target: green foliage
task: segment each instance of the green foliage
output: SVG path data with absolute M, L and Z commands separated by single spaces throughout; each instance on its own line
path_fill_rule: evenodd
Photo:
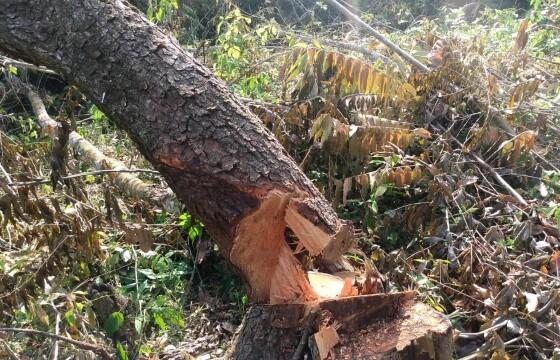
M 511 236 L 507 236 L 504 238 L 499 240 L 498 243 L 506 249 L 511 250 L 513 250 L 515 247 L 515 239 Z
M 152 0 L 149 2 L 149 6 L 147 10 L 147 15 L 148 19 L 155 22 L 159 24 L 165 24 L 170 22 L 175 14 L 179 7 L 178 0 Z
M 195 245 L 197 240 L 202 236 L 204 225 L 199 222 L 194 222 L 191 215 L 188 213 L 182 213 L 179 217 L 178 225 L 181 231 L 186 234 L 191 246 Z
M 116 332 L 120 329 L 124 322 L 124 314 L 120 312 L 113 312 L 105 319 L 103 327 L 108 336 L 112 337 Z
M 462 8 L 448 11 L 444 17 L 437 20 L 422 19 L 418 25 L 407 29 L 407 34 L 432 33 L 445 38 L 459 34 L 462 39 L 482 44 L 484 55 L 502 55 L 510 52 L 521 20 L 515 8 L 502 9 L 493 9 L 488 7 L 472 22 L 466 21 Z M 531 19 L 531 31 L 526 48 L 531 55 L 541 57 L 546 53 L 548 56 L 560 53 L 559 31 L 547 26 L 549 20 L 542 16 L 543 11 L 548 15 L 554 16 L 556 4 L 544 10 L 532 10 L 528 17 Z M 421 56 L 424 52 L 418 48 L 417 56 Z
M 94 123 L 98 124 L 98 125 L 102 123 L 107 121 L 107 117 L 94 103 L 89 109 L 88 111 Z
M 168 329 L 168 325 L 172 325 L 182 329 L 185 325 L 182 312 L 180 307 L 173 307 L 168 304 L 169 300 L 167 296 L 162 295 L 158 295 L 154 300 L 148 302 L 147 307 L 150 313 L 155 324 L 161 331 L 165 331 Z
M 138 311 L 134 318 L 134 327 L 139 335 L 154 326 L 157 331 L 164 332 L 168 331 L 170 327 L 178 329 L 184 327 L 184 322 L 180 299 L 184 291 L 184 279 L 192 272 L 192 265 L 191 260 L 186 260 L 178 250 L 171 250 L 165 247 L 156 247 L 155 251 L 147 253 L 138 253 L 136 258 L 130 249 L 116 246 L 113 253 L 106 263 L 109 268 L 121 269 L 118 273 L 119 282 L 121 282 L 125 296 L 135 299 Z M 201 231 L 201 224 L 190 225 L 190 216 L 183 216 L 184 226 L 190 229 L 194 228 Z
M 19 125 L 20 130 L 15 137 L 23 143 L 23 144 L 28 145 L 35 144 L 39 139 L 39 134 L 38 129 L 33 119 L 29 117 L 24 118 L 20 116 L 15 117 L 15 116 L 11 117 L 8 115 L 13 121 Z
M 430 279 L 430 278 L 423 274 L 415 274 L 413 273 L 408 275 L 415 284 L 417 288 L 417 290 L 421 297 L 423 297 L 426 302 L 436 310 L 440 312 L 444 312 L 444 306 L 441 305 L 442 297 L 439 293 L 439 289 Z
M 17 68 L 15 66 L 9 65 L 7 67 L 9 74 L 16 76 L 17 76 L 18 72 Z
M 558 148 L 545 123 L 558 124 L 553 104 L 533 101 L 536 94 L 557 102 L 556 64 L 560 51 L 556 7 L 545 1 L 533 1 L 526 48 L 512 56 L 512 48 L 521 20 L 514 10 L 486 10 L 470 24 L 460 11 L 452 11 L 439 20 L 415 20 L 415 14 L 435 6 L 436 2 L 399 0 L 383 6 L 382 11 L 361 15 L 376 27 L 385 10 L 392 23 L 408 31 L 401 32 L 379 26 L 392 40 L 424 62 L 437 39 L 448 39 L 452 66 L 417 75 L 391 52 L 362 35 L 340 34 L 340 27 L 314 35 L 311 47 L 294 38 L 278 39 L 278 24 L 249 16 L 225 2 L 202 2 L 201 9 L 217 7 L 202 23 L 195 2 L 185 5 L 173 0 L 153 0 L 148 14 L 151 20 L 178 33 L 213 23 L 198 33 L 217 35 L 203 40 L 190 33 L 190 48 L 213 44 L 210 58 L 197 53 L 237 94 L 274 103 L 284 100 L 281 106 L 270 106 L 266 123 L 325 196 L 335 204 L 340 217 L 355 221 L 360 247 L 382 272 L 385 290 L 418 289 L 422 299 L 440 311 L 447 311 L 460 331 L 477 332 L 501 315 L 494 307 L 504 280 L 518 280 L 519 296 L 507 309 L 513 323 L 529 322 L 522 334 L 533 344 L 541 343 L 532 313 L 528 315 L 521 292 L 538 294 L 540 307 L 551 303 L 559 256 L 555 225 L 560 226 L 560 174 L 555 171 L 533 172 L 528 182 L 521 167 L 534 165 L 530 151 Z M 225 302 L 237 321 L 246 311 L 250 301 L 239 278 L 212 252 L 202 264 L 193 264 L 197 249 L 207 237 L 204 227 L 187 212 L 176 217 L 114 191 L 110 182 L 91 175 L 71 183 L 86 194 L 86 200 L 65 188 L 53 190 L 49 185 L 17 189 L 25 212 L 40 209 L 0 229 L 4 251 L 0 252 L 1 287 L 21 289 L 1 303 L 9 326 L 37 327 L 54 332 L 52 302 L 61 311 L 63 331 L 78 339 L 112 342 L 117 359 L 157 357 L 161 346 L 203 333 L 192 321 L 198 317 L 208 328 L 208 317 L 199 303 L 210 297 Z M 0 108 L 9 138 L 24 142 L 16 156 L 8 156 L 3 141 L 0 160 L 17 182 L 49 173 L 50 141 L 42 139 L 33 118 L 24 111 Z M 84 99 L 72 110 L 65 95 L 47 96 L 49 113 L 64 108 L 58 117 L 73 117 L 81 134 L 126 163 L 144 167 L 128 138 L 114 129 L 104 112 Z M 126 225 L 141 220 L 157 241 L 155 247 L 146 253 L 123 241 L 117 222 L 108 222 L 105 192 L 116 198 L 112 209 Z M 466 155 L 474 150 L 490 161 L 519 153 L 512 162 L 491 163 L 532 205 L 524 209 Z M 487 100 L 512 126 L 535 133 L 525 143 L 535 141 L 540 147 L 532 148 L 487 125 Z M 321 43 L 321 36 L 355 41 L 390 58 L 397 66 L 373 62 L 358 53 L 335 50 Z M 289 86 L 280 83 L 281 57 L 288 53 L 297 55 L 288 68 Z M 469 145 L 464 150 L 445 136 L 460 128 L 468 135 Z M 312 10 L 310 27 L 324 31 L 314 11 L 330 9 L 322 2 Z M 494 99 L 487 86 L 487 71 L 500 77 Z M 495 331 L 508 346 L 517 346 L 507 327 Z M 70 160 L 69 172 L 92 170 L 78 158 Z M 106 313 L 95 308 L 97 289 L 108 305 Z M 11 66 L 3 68 L 3 76 L 22 76 L 25 72 Z M 529 92 L 521 75 L 532 77 L 534 72 L 540 75 Z M 445 133 L 427 133 L 430 125 L 444 125 Z M 472 291 L 474 286 L 487 287 L 485 297 Z M 347 259 L 361 267 L 363 259 L 351 254 Z M 372 10 L 377 3 L 362 1 L 363 9 Z M 482 108 L 470 108 L 473 97 L 481 102 Z M 50 218 L 49 207 L 60 207 L 61 211 Z M 513 70 L 512 63 L 521 59 L 527 63 Z M 3 225 L 9 208 L 2 208 L 0 219 Z M 447 81 L 461 90 L 449 91 Z M 18 344 L 20 336 L 6 339 Z M 310 34 L 307 27 L 294 30 Z M 533 57 L 543 58 L 533 66 Z M 557 159 L 548 159 L 557 167 Z
M 559 229 L 560 227 L 560 204 L 554 204 L 550 206 L 540 209 L 540 212 L 546 217 L 552 220 Z
M 266 98 L 269 94 L 272 79 L 270 74 L 253 68 L 253 64 L 263 55 L 260 51 L 258 45 L 266 43 L 269 39 L 276 38 L 277 30 L 275 23 L 258 26 L 255 31 L 251 27 L 251 18 L 244 16 L 238 8 L 235 8 L 220 18 L 216 27 L 218 35 L 216 43 L 219 49 L 214 52 L 214 62 L 213 67 L 215 73 L 229 83 L 235 92 L 243 96 L 258 98 Z
M 68 325 L 68 326 L 73 327 L 77 326 L 76 325 L 77 318 L 75 313 L 74 310 L 71 309 L 66 312 L 64 316 Z
M 115 344 L 116 351 L 116 355 L 118 360 L 128 360 L 128 356 L 122 344 L 118 341 Z

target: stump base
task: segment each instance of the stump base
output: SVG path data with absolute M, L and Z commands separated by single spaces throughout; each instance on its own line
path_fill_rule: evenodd
M 452 359 L 452 332 L 449 320 L 426 305 L 414 301 L 415 292 L 389 293 L 335 299 L 303 304 L 255 305 L 250 309 L 237 335 L 228 358 L 241 360 L 252 359 L 266 359 L 277 360 L 293 359 L 295 352 L 297 357 L 302 358 L 304 353 L 310 353 L 312 359 L 440 359 Z M 335 337 L 338 343 L 332 348 L 323 348 L 318 351 L 317 346 L 331 345 Z M 303 342 L 305 346 L 304 351 L 298 350 L 298 344 Z M 328 341 L 323 341 L 323 335 L 328 335 Z M 336 336 L 331 333 L 336 328 Z

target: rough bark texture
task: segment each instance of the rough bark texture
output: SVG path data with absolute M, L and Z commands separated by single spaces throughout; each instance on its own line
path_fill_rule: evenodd
M 201 219 L 226 256 L 239 271 L 249 286 L 253 300 L 264 302 L 280 302 L 311 299 L 315 298 L 299 265 L 283 238 L 286 207 L 296 209 L 300 221 L 293 226 L 303 245 L 312 245 L 313 254 L 322 256 L 330 263 L 337 262 L 341 255 L 351 244 L 350 226 L 340 221 L 328 203 L 306 177 L 271 134 L 228 89 L 226 85 L 181 48 L 175 40 L 147 21 L 141 13 L 120 0 L 4 0 L 0 9 L 0 49 L 15 57 L 51 68 L 79 86 L 99 107 L 130 135 L 141 151 L 163 175 L 173 190 L 195 216 Z M 322 243 L 317 246 L 306 230 L 310 223 L 324 234 Z M 265 229 L 268 223 L 278 228 L 256 235 L 252 229 Z M 298 231 L 299 222 L 303 222 L 306 226 Z M 278 299 L 270 294 L 280 294 Z
M 332 348 L 330 359 L 423 359 L 446 360 L 452 358 L 452 328 L 449 319 L 423 304 L 414 302 L 414 292 L 382 294 L 327 300 L 315 303 L 299 304 L 260 305 L 250 308 L 229 353 L 229 358 L 239 360 L 260 359 L 283 360 L 292 359 L 303 334 L 308 333 L 308 315 L 318 311 L 321 314 L 312 326 L 311 334 L 318 332 L 322 328 L 335 326 L 340 341 Z M 311 336 L 308 340 L 311 354 L 314 343 Z

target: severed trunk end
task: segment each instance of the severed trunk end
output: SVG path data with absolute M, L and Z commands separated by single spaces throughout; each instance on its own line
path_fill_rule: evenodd
M 298 198 L 291 194 L 273 189 L 262 198 L 258 209 L 242 219 L 237 227 L 237 234 L 233 242 L 229 256 L 230 261 L 242 274 L 250 289 L 250 296 L 256 302 L 276 304 L 285 303 L 298 303 L 339 296 L 342 288 L 338 289 L 336 285 L 331 288 L 311 282 L 302 266 L 294 254 L 306 250 L 309 256 L 319 258 L 319 262 L 332 265 L 343 264 L 342 255 L 353 245 L 351 224 L 338 220 L 332 209 L 322 209 L 323 202 L 317 202 L 312 198 Z M 288 226 L 299 239 L 294 251 L 285 240 L 285 231 Z

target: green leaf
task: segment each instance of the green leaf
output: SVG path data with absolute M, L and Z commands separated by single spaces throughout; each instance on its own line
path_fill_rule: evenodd
M 154 280 L 158 278 L 156 274 L 154 273 L 152 269 L 139 269 L 138 272 L 142 274 L 148 278 L 149 279 Z
M 375 199 L 371 199 L 370 209 L 373 213 L 374 214 L 378 214 L 378 205 L 376 200 Z
M 95 105 L 92 105 L 89 110 L 89 113 L 91 117 L 94 122 L 102 122 L 107 120 L 107 118 L 105 114 Z
M 175 309 L 168 307 L 164 310 L 163 314 L 168 323 L 175 326 L 182 328 L 185 326 L 184 321 L 181 313 Z
M 236 46 L 232 46 L 228 48 L 227 52 L 228 56 L 234 59 L 239 59 L 241 56 L 242 52 L 240 48 Z
M 161 330 L 166 330 L 167 328 L 166 322 L 165 321 L 162 315 L 158 313 L 154 313 L 153 316 L 154 322 L 160 329 Z
M 189 227 L 191 223 L 191 215 L 187 213 L 182 213 L 179 217 L 179 221 L 178 226 L 184 229 L 185 229 Z
M 114 312 L 105 320 L 104 325 L 104 329 L 108 336 L 112 336 L 117 332 L 124 322 L 124 314 L 120 312 Z
M 323 48 L 322 47 L 319 41 L 318 41 L 315 37 L 312 41 L 313 46 L 319 49 Z
M 143 323 L 144 321 L 143 316 L 137 316 L 134 321 L 136 333 L 140 335 L 142 333 Z
M 77 318 L 73 310 L 68 310 L 64 315 L 67 322 L 70 327 L 74 327 L 76 324 Z
M 16 67 L 11 65 L 8 65 L 8 70 L 11 75 L 15 75 L 17 76 L 18 71 Z
M 163 18 L 164 14 L 164 10 L 163 7 L 160 7 L 157 11 L 155 16 L 156 22 L 161 22 Z
M 375 193 L 375 198 L 377 198 L 383 195 L 387 190 L 387 186 L 383 185 L 379 185 L 376 190 Z
M 118 360 L 128 360 L 128 357 L 126 352 L 123 346 L 120 342 L 116 342 L 115 346 L 116 348 L 116 355 Z
M 201 230 L 199 226 L 194 226 L 190 228 L 188 232 L 188 236 L 191 241 L 193 241 L 197 240 L 200 234 Z
M 392 167 L 396 167 L 394 166 L 398 165 L 400 159 L 398 155 L 396 154 L 392 154 L 390 158 L 390 166 Z

